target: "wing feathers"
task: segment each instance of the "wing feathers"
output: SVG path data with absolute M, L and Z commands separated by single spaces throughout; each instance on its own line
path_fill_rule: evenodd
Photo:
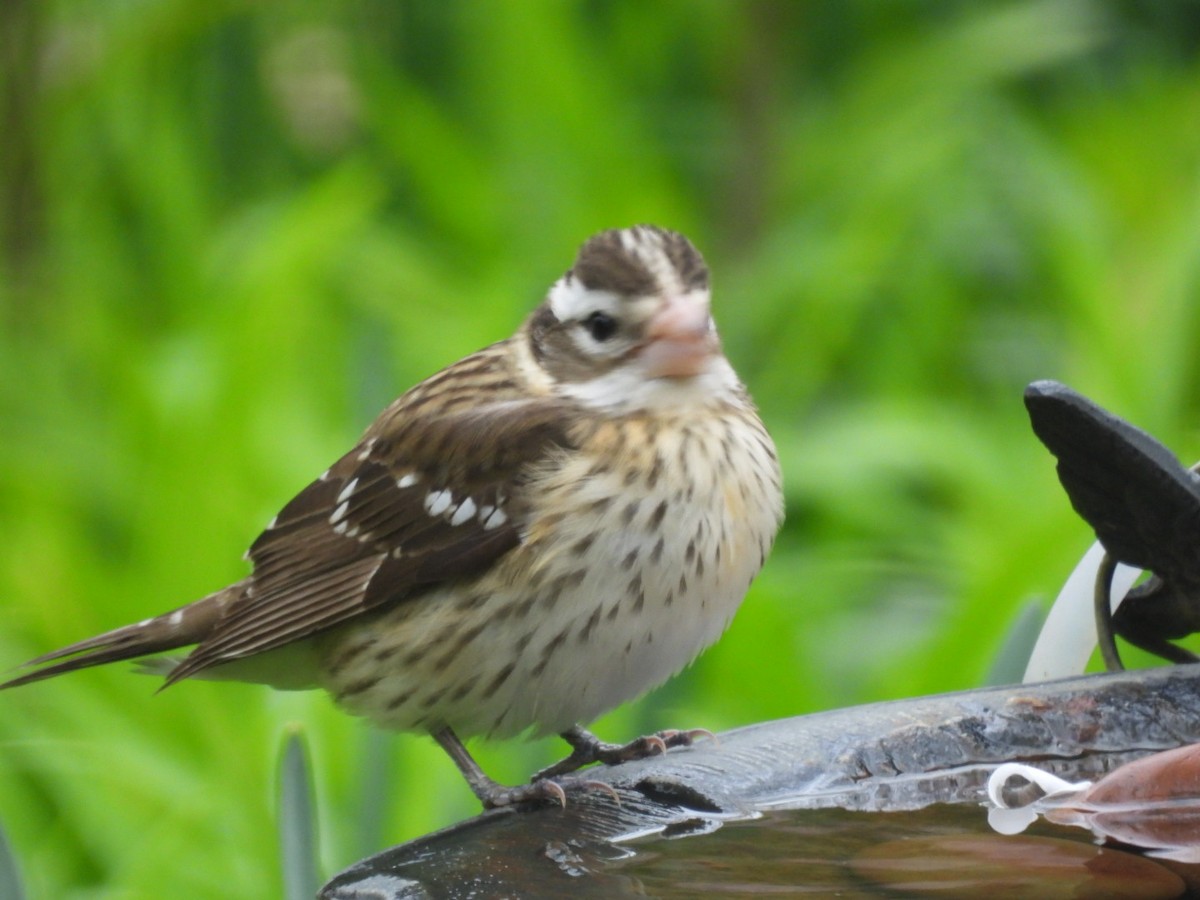
M 245 602 L 232 610 L 216 632 L 202 643 L 171 672 L 167 679 L 168 685 L 218 663 L 279 647 L 292 640 L 283 636 L 298 632 L 312 634 L 361 611 L 361 599 L 368 577 L 379 560 L 365 559 L 355 565 L 334 570 L 325 578 L 281 594 L 270 602 Z
M 431 416 L 427 406 L 415 420 L 404 418 L 405 397 L 388 409 L 357 446 L 283 508 L 275 522 L 253 543 L 249 555 L 255 568 L 246 597 L 230 610 L 208 637 L 168 677 L 172 683 L 211 666 L 300 640 L 369 610 L 414 597 L 437 583 L 475 576 L 519 543 L 525 505 L 521 494 L 530 471 L 558 449 L 569 447 L 570 408 L 556 401 L 502 398 L 497 403 L 456 410 L 440 417 Z M 449 389 L 443 372 L 441 390 Z
M 436 584 L 475 577 L 521 542 L 530 477 L 558 453 L 568 448 L 578 407 L 551 397 L 522 395 L 504 342 L 480 352 L 422 382 L 387 408 L 354 449 L 292 499 L 247 551 L 254 568 L 252 576 L 186 607 L 82 641 L 30 661 L 43 667 L 1 685 L 16 686 L 71 670 L 197 644 L 194 650 L 166 677 L 168 685 L 208 668 L 297 642 L 363 613 L 417 597 Z M 480 405 L 480 395 L 493 399 Z

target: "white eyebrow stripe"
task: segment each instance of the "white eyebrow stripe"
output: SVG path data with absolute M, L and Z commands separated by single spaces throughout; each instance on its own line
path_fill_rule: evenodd
M 568 279 L 564 277 L 559 279 L 552 287 L 549 294 L 549 300 L 552 312 L 561 323 L 581 318 L 587 313 L 598 310 L 615 315 L 621 306 L 621 299 L 611 292 L 586 288 L 577 278 Z

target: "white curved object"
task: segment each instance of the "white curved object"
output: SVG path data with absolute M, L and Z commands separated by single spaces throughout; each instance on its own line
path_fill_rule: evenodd
M 1066 581 L 1048 615 L 1030 657 L 1023 679 L 1025 683 L 1042 681 L 1082 674 L 1097 644 L 1094 608 L 1094 591 L 1097 571 L 1105 552 L 1101 544 L 1097 542 L 1090 547 Z M 1113 577 L 1111 595 L 1111 609 L 1115 611 L 1143 570 L 1118 563 Z

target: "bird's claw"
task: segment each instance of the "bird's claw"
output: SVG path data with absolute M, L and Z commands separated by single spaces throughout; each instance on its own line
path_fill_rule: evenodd
M 618 807 L 621 805 L 620 796 L 612 785 L 602 781 L 577 778 L 557 779 L 535 777 L 530 783 L 518 786 L 510 786 L 495 785 L 496 790 L 481 798 L 486 809 L 501 808 L 526 803 L 555 803 L 565 810 L 567 804 L 567 789 L 576 790 L 595 790 L 607 793 Z
M 685 730 L 668 729 L 638 738 L 624 745 L 601 744 L 597 752 L 598 761 L 611 765 L 645 758 L 666 753 L 671 748 L 691 746 L 697 739 L 704 738 L 717 742 L 716 735 L 706 729 L 689 729 Z
M 719 741 L 716 734 L 707 729 L 698 728 L 682 730 L 669 729 L 658 732 L 656 736 L 663 740 L 667 748 L 690 746 L 701 738 L 712 741 L 715 746 L 719 746 Z
M 665 730 L 638 738 L 623 745 L 603 742 L 581 727 L 576 726 L 562 735 L 573 748 L 571 754 L 557 763 L 534 774 L 534 781 L 544 780 L 575 771 L 585 766 L 598 762 L 608 765 L 614 765 L 664 754 L 671 748 L 691 746 L 697 739 L 704 738 L 716 741 L 716 736 L 706 729 Z
M 566 807 L 566 793 L 562 785 L 551 779 L 540 779 L 524 785 L 514 786 L 494 785 L 494 790 L 490 790 L 479 797 L 486 809 L 502 808 L 527 803 L 557 802 L 562 808 Z

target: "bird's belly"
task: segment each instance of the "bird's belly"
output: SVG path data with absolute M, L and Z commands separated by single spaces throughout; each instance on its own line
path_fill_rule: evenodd
M 327 657 L 323 683 L 344 707 L 388 727 L 403 730 L 434 730 L 448 725 L 461 735 L 507 736 L 532 728 L 539 733 L 561 732 L 577 722 L 585 722 L 659 684 L 688 664 L 726 628 L 741 598 L 741 591 L 698 582 L 685 592 L 662 591 L 648 571 L 642 576 L 649 586 L 637 592 L 628 589 L 633 575 L 621 579 L 605 568 L 559 591 L 555 586 L 533 596 L 502 590 L 466 597 L 480 601 L 472 609 L 461 609 L 462 597 L 442 590 L 403 606 L 370 624 L 344 631 Z
M 715 472 L 710 478 L 630 493 L 602 473 L 575 473 L 547 486 L 545 508 L 560 512 L 534 517 L 525 539 L 501 564 L 477 580 L 441 588 L 344 630 L 328 645 L 322 681 L 343 707 L 393 729 L 431 731 L 449 725 L 461 736 L 559 732 L 593 718 L 659 684 L 687 665 L 725 630 L 771 545 L 779 520 L 778 478 L 756 479 L 748 486 Z

